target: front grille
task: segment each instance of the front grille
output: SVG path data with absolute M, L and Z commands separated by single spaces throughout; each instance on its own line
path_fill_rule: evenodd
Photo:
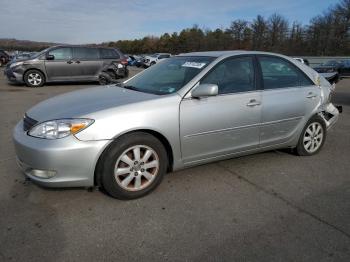
M 34 125 L 38 123 L 39 122 L 31 118 L 26 115 L 25 115 L 23 119 L 23 130 L 26 131 L 30 130 Z

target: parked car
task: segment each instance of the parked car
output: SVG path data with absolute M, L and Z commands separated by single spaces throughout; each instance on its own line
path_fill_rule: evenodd
M 99 81 L 100 85 L 106 85 L 119 82 L 117 80 L 128 76 L 129 72 L 127 67 L 124 65 L 120 63 L 117 63 L 113 62 L 110 64 L 105 66 L 101 71 L 99 75 Z
M 144 60 L 143 62 L 145 67 L 148 67 L 154 65 L 159 61 L 163 59 L 171 57 L 171 54 L 165 53 L 157 53 L 152 55 L 146 56 L 145 55 Z
M 293 58 L 296 60 L 308 66 L 309 66 L 309 61 L 307 59 L 301 58 Z
M 143 59 L 141 57 L 133 55 L 129 55 L 128 58 L 128 65 L 130 66 L 134 66 L 139 67 L 143 66 L 143 61 L 142 61 Z
M 5 74 L 10 82 L 23 83 L 30 87 L 39 87 L 49 82 L 84 81 L 98 81 L 99 74 L 104 67 L 112 62 L 123 64 L 126 68 L 127 64 L 126 57 L 117 49 L 98 47 L 75 46 L 65 45 L 48 48 L 27 59 L 19 59 L 8 64 L 5 70 Z
M 15 54 L 14 54 L 11 60 L 12 63 L 13 61 L 14 60 L 21 60 L 28 59 L 36 55 L 39 52 L 23 52 Z
M 10 61 L 10 57 L 5 51 L 0 49 L 0 67 L 4 66 L 5 65 Z
M 349 77 L 350 75 L 350 60 L 344 60 L 342 61 L 341 62 L 341 66 L 339 70 L 339 74 L 340 78 Z
M 29 110 L 14 129 L 13 138 L 19 165 L 27 176 L 37 183 L 51 187 L 80 187 L 100 186 L 114 198 L 131 199 L 143 196 L 155 189 L 160 183 L 166 172 L 239 156 L 281 148 L 294 148 L 298 155 L 309 156 L 318 153 L 324 145 L 328 130 L 337 122 L 339 111 L 330 101 L 332 86 L 312 69 L 288 57 L 276 54 L 251 51 L 192 52 L 170 58 L 144 71 L 121 84 L 92 88 L 68 93 L 43 101 Z
M 331 83 L 336 83 L 339 81 L 340 77 L 340 72 L 342 65 L 343 64 L 335 60 L 331 60 L 324 63 L 323 63 L 316 67 L 314 67 L 314 70 L 324 77 Z

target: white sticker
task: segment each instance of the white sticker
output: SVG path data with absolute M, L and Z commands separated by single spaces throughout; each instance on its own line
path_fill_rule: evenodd
M 190 62 L 186 62 L 181 66 L 185 67 L 189 67 L 201 69 L 202 68 L 206 65 L 206 63 Z

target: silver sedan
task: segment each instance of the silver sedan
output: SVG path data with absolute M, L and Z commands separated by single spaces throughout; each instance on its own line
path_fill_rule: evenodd
M 294 148 L 298 155 L 309 156 L 318 153 L 324 144 L 328 129 L 338 120 L 339 110 L 329 101 L 333 87 L 312 69 L 288 57 L 272 53 L 237 51 L 188 53 L 167 59 L 148 69 L 121 84 L 92 88 L 65 94 L 43 101 L 29 110 L 15 128 L 13 135 L 19 165 L 27 176 L 41 185 L 52 187 L 81 187 L 100 186 L 111 196 L 121 199 L 132 199 L 146 195 L 158 186 L 166 172 L 229 158 L 280 148 Z

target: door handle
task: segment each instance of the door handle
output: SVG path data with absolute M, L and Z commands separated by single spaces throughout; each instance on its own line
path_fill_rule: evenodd
M 317 94 L 312 93 L 314 92 L 309 92 L 307 96 L 305 97 L 311 99 L 312 99 L 318 96 L 317 95 Z
M 251 99 L 246 105 L 249 107 L 252 107 L 260 105 L 261 103 L 255 99 Z
M 79 60 L 74 63 L 80 64 L 79 63 L 81 62 Z
M 67 64 L 72 64 L 74 62 L 70 61 L 67 61 Z

